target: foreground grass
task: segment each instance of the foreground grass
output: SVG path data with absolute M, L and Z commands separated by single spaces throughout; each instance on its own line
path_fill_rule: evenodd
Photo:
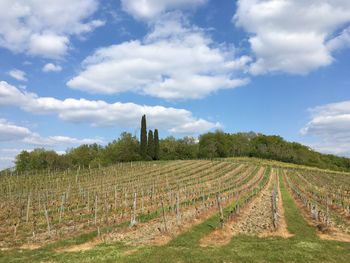
M 280 176 L 280 186 L 288 229 L 294 236 L 287 239 L 276 237 L 262 238 L 246 236 L 234 237 L 228 245 L 221 247 L 200 248 L 199 240 L 218 226 L 218 215 L 214 216 L 173 240 L 167 245 L 160 247 L 138 247 L 126 246 L 120 243 L 108 244 L 101 244 L 88 251 L 73 253 L 57 253 L 54 249 L 71 244 L 81 244 L 92 238 L 96 233 L 81 236 L 75 239 L 60 241 L 37 250 L 17 250 L 0 252 L 0 262 L 350 262 L 350 243 L 320 240 L 317 236 L 314 228 L 308 225 L 299 212 L 283 181 Z

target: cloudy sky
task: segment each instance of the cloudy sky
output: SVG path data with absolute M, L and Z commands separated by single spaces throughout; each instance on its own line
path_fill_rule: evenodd
M 301 142 L 323 152 L 350 156 L 350 0 L 99 0 L 0 0 L 0 168 L 11 166 L 15 155 L 22 150 L 43 147 L 61 152 L 84 143 L 107 143 L 126 130 L 138 136 L 141 114 L 147 114 L 149 128 L 159 127 L 161 137 L 195 135 L 220 128 L 228 132 L 251 131 L 280 135 L 288 140 Z

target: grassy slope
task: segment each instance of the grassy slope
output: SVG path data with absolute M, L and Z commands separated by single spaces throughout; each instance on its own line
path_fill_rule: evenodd
M 61 241 L 57 243 L 38 250 L 28 251 L 12 251 L 0 252 L 0 262 L 97 262 L 170 262 L 350 262 L 350 244 L 341 242 L 329 241 L 320 240 L 317 236 L 314 228 L 308 225 L 300 214 L 293 200 L 285 187 L 283 180 L 280 179 L 280 184 L 284 208 L 289 231 L 296 235 L 288 239 L 274 237 L 266 238 L 251 237 L 245 236 L 234 237 L 228 245 L 220 248 L 203 248 L 199 247 L 198 242 L 200 238 L 208 233 L 217 225 L 218 217 L 214 216 L 208 220 L 176 238 L 167 245 L 162 247 L 135 247 L 125 246 L 121 244 L 102 244 L 89 251 L 77 253 L 60 253 L 54 252 L 54 248 L 71 243 L 81 243 L 90 238 L 92 236 L 87 235 L 68 241 Z M 128 255 L 129 251 L 134 253 Z

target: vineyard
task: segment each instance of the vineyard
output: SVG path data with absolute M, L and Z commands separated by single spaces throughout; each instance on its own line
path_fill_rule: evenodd
M 33 253 L 49 247 L 50 254 L 79 253 L 89 252 L 104 246 L 143 247 L 182 247 L 183 241 L 187 240 L 186 246 L 195 246 L 193 250 L 224 247 L 241 238 L 278 239 L 282 243 L 298 240 L 298 230 L 293 229 L 293 225 L 300 223 L 311 233 L 310 237 L 329 242 L 340 242 L 345 248 L 345 258 L 349 258 L 350 224 L 350 174 L 290 166 L 273 163 L 231 159 L 225 160 L 212 160 L 122 163 L 106 168 L 69 170 L 62 172 L 44 172 L 29 174 L 10 174 L 0 177 L 0 248 L 4 257 L 18 251 L 28 251 Z M 300 218 L 292 219 L 300 212 Z M 85 237 L 84 241 L 74 241 Z

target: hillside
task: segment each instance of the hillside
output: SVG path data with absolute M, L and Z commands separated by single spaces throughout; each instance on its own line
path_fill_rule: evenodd
M 122 163 L 105 168 L 81 169 L 55 173 L 47 171 L 25 176 L 0 176 L 0 197 L 2 201 L 0 217 L 0 262 L 17 262 L 29 259 L 33 262 L 141 262 L 146 258 L 151 262 L 228 262 L 348 262 L 350 255 L 350 205 L 349 201 L 350 173 L 334 172 L 250 158 L 232 158 L 218 161 L 202 160 L 166 161 Z
M 231 134 L 220 131 L 216 131 L 200 135 L 198 143 L 194 138 L 188 137 L 177 139 L 173 137 L 169 137 L 160 140 L 156 148 L 158 152 L 156 157 L 141 153 L 140 141 L 134 136 L 128 133 L 122 133 L 120 137 L 105 146 L 101 146 L 96 144 L 88 145 L 81 145 L 80 147 L 69 149 L 65 155 L 58 155 L 56 152 L 43 149 L 37 149 L 31 152 L 24 151 L 17 156 L 15 169 L 18 172 L 47 169 L 52 170 L 64 170 L 69 168 L 88 167 L 92 168 L 111 165 L 119 162 L 123 162 L 147 160 L 174 160 L 197 159 L 207 159 L 233 157 L 255 157 L 321 168 L 340 171 L 350 171 L 350 159 L 333 155 L 319 153 L 299 143 L 285 141 L 281 136 L 269 136 L 252 132 Z

